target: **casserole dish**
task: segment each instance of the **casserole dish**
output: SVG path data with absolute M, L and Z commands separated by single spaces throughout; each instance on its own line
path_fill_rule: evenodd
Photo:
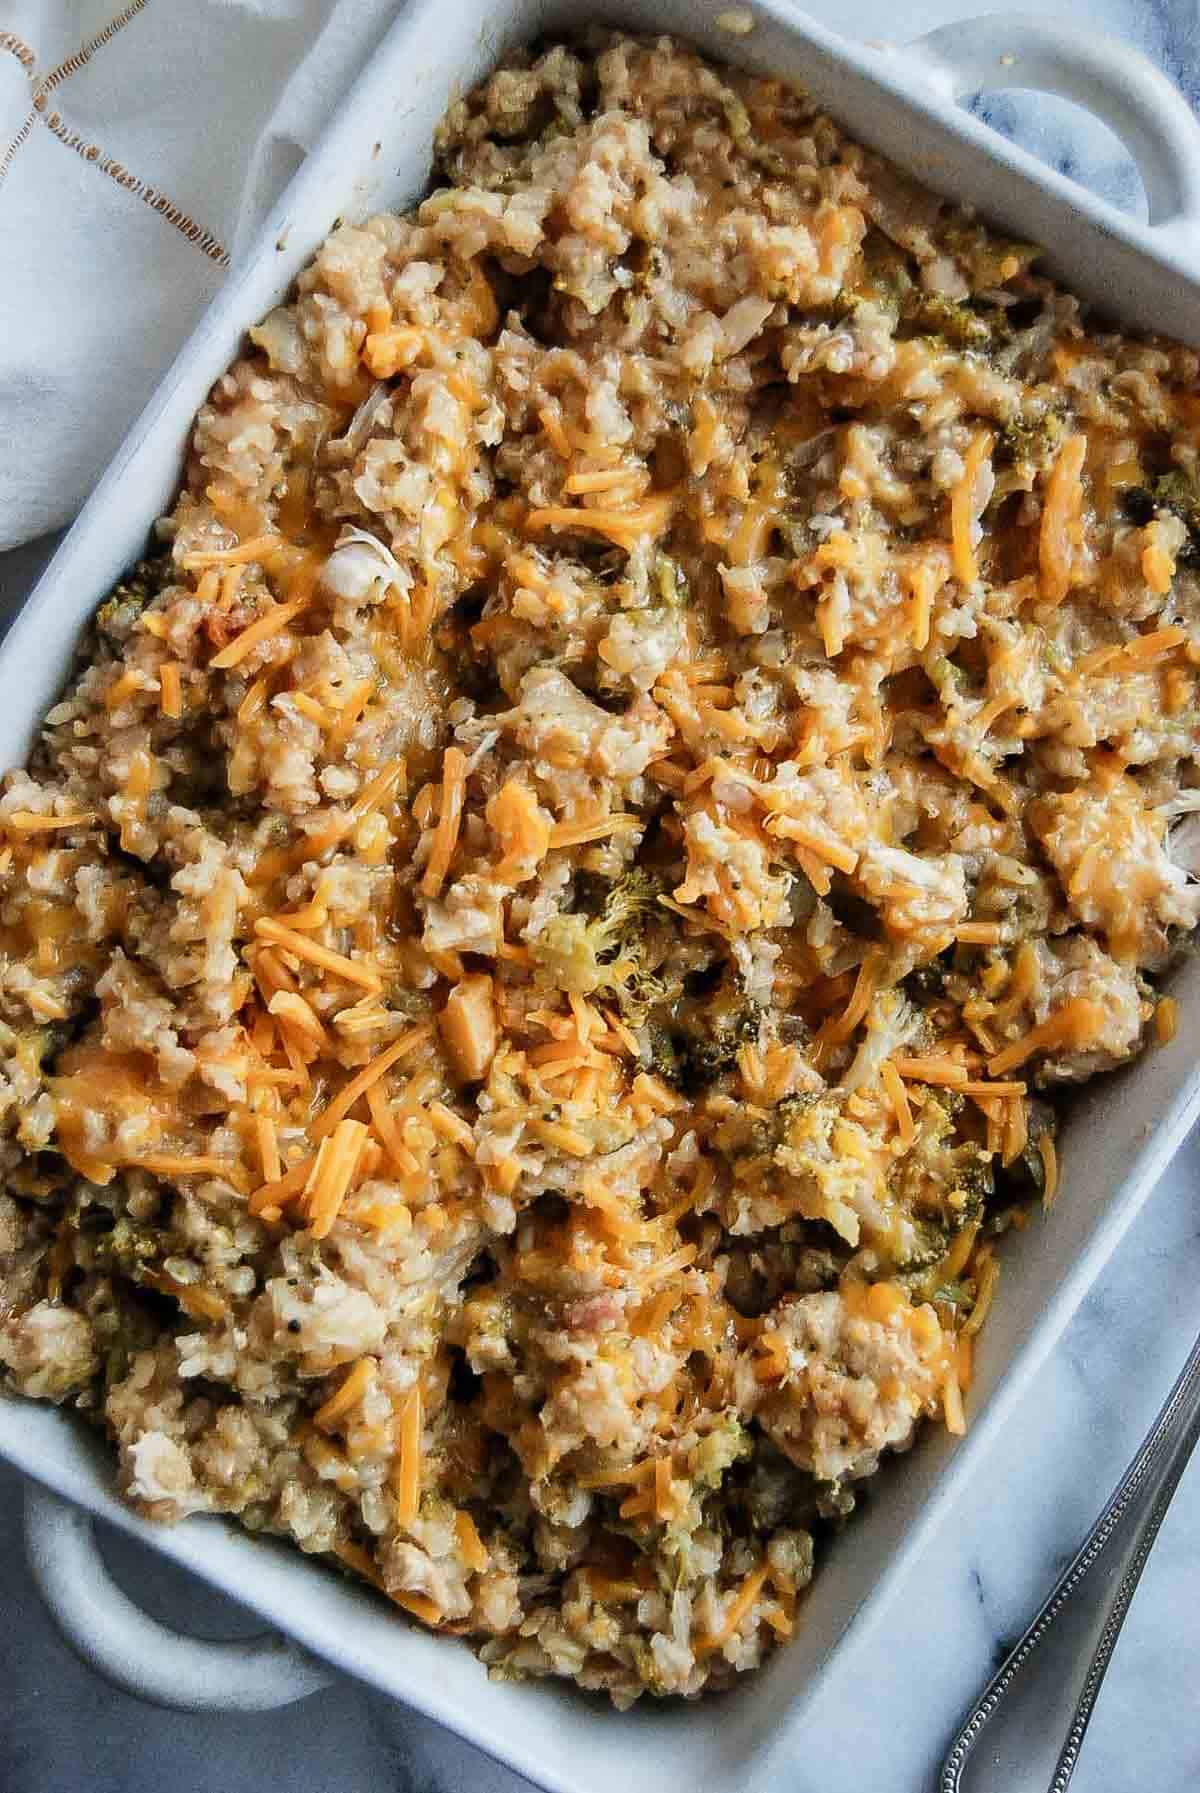
M 174 423 L 188 416 L 214 372 L 233 345 L 229 337 L 276 296 L 271 290 L 280 270 L 291 272 L 282 260 L 251 261 L 227 305 L 217 308 L 190 361 L 186 359 L 167 391 L 146 435 L 135 443 L 114 477 L 123 483 L 111 485 L 113 534 L 101 540 L 93 511 L 91 538 L 85 527 L 75 541 L 75 562 L 69 549 L 58 571 L 64 590 L 75 584 L 93 590 L 103 555 L 114 550 L 121 561 L 128 557 L 134 543 L 126 538 L 113 546 L 122 529 L 143 531 L 150 517 L 133 509 L 118 515 L 120 490 L 147 490 L 150 504 L 156 509 L 167 493 L 154 487 L 170 476 L 166 461 L 167 438 Z M 791 1698 L 795 1682 L 795 1670 L 785 1677 L 775 1673 L 765 1681 L 766 1695 L 730 1703 L 732 1722 L 723 1723 L 719 1742 L 714 1740 L 712 1726 L 696 1723 L 678 1713 L 666 1713 L 638 1722 L 638 1741 L 653 1747 L 640 1753 L 643 1762 L 657 1774 L 681 1767 L 701 1774 L 707 1785 L 720 1779 L 721 1766 L 736 1767 L 743 1779 L 749 1766 L 750 1739 L 773 1734 L 769 1717 Z M 347 195 L 343 178 L 350 151 L 362 147 L 348 139 L 344 144 L 335 133 L 332 148 L 327 148 L 328 164 L 317 158 L 310 180 L 292 195 L 292 210 L 277 217 L 274 238 L 274 257 L 289 257 L 293 248 L 307 253 L 306 233 L 313 222 L 323 232 L 335 199 L 338 211 L 367 206 L 376 196 L 360 190 Z M 531 1766 L 561 1783 L 585 1785 L 597 1780 L 613 1740 L 611 1725 L 573 1709 L 568 1738 L 575 1775 L 568 1775 L 561 1758 L 554 1759 L 561 1728 L 548 1722 L 533 1754 L 527 1749 L 517 1756 L 522 1766 Z M 532 1735 L 526 1712 L 551 1713 L 544 1700 L 538 1708 L 523 1697 L 520 1707 L 491 1687 L 482 1695 L 464 1679 L 470 1671 L 466 1665 L 438 1660 L 439 1680 L 451 1703 L 430 1694 L 422 1696 L 431 1708 L 452 1711 L 454 1701 L 472 1700 L 477 1722 L 474 1729 L 494 1744 L 501 1733 L 500 1746 L 510 1753 L 513 1728 L 521 1721 L 527 1743 Z M 1111 1140 L 1113 1151 L 1107 1172 L 1128 1170 L 1132 1175 L 1123 1199 L 1127 1208 L 1139 1186 L 1136 1174 L 1154 1167 L 1154 1148 L 1141 1153 L 1130 1149 L 1141 1113 L 1157 1112 L 1165 1095 L 1177 1096 L 1172 1118 L 1186 1118 L 1190 1090 L 1185 1083 L 1162 1082 L 1162 1064 L 1156 1092 L 1154 1075 L 1143 1074 L 1119 1087 L 1126 1092 L 1122 1141 Z M 1140 295 L 1148 277 L 1148 260 L 1136 230 L 1113 222 L 1107 237 L 1109 259 L 1104 275 L 1109 290 L 1140 318 L 1179 327 L 1167 314 L 1180 308 L 1180 292 L 1164 289 L 1159 314 L 1151 319 Z M 388 1674 L 381 1675 L 371 1646 L 374 1642 L 365 1623 L 346 1630 L 337 1654 L 346 1664 L 362 1671 L 369 1657 L 375 1663 L 374 1678 L 395 1689 L 421 1694 L 420 1678 L 425 1670 L 409 1640 L 402 1640 L 389 1632 L 381 1657 L 389 1664 Z M 298 1581 L 290 1595 L 289 1625 L 303 1637 L 328 1640 L 342 1608 L 329 1604 L 314 1578 L 307 1578 L 302 1592 Z M 825 66 L 820 45 L 814 38 L 806 52 L 774 40 L 772 22 L 764 17 L 759 26 L 764 35 L 765 57 L 756 49 L 749 59 L 777 69 L 791 54 L 793 67 L 809 81 Z M 1157 213 L 1189 204 L 1186 176 L 1171 177 L 1170 145 L 1160 151 L 1160 165 L 1149 167 L 1149 182 Z M 1056 1275 L 1055 1253 L 1060 1247 L 1071 1252 L 1087 1239 L 1089 1222 L 1097 1219 L 1098 1209 L 1084 1210 L 1075 1222 L 1058 1233 L 1049 1251 L 1051 1275 Z M 430 97 L 435 111 L 440 111 L 447 96 L 447 81 L 430 75 L 417 83 L 418 111 Z M 17 634 L 18 645 L 33 641 L 33 633 L 55 589 L 53 578 L 41 594 L 40 608 L 24 621 Z M 424 66 L 417 59 L 420 51 L 419 28 L 428 15 L 419 12 L 409 17 L 408 68 Z M 360 113 L 375 129 L 375 89 L 371 82 L 359 95 L 355 121 Z M 264 1576 L 254 1570 L 255 1601 L 266 1610 L 279 1611 L 278 1595 L 267 1596 Z M 858 1591 L 852 1572 L 841 1590 L 835 1609 L 841 1614 L 853 1609 Z M 833 1625 L 823 1630 L 810 1628 L 807 1644 L 810 1657 L 828 1643 Z M 1027 1291 L 1039 1308 L 1046 1288 L 1042 1273 L 1027 1277 Z M 1029 33 L 1026 40 L 1045 58 L 1055 53 L 1055 40 Z M 885 1523 L 881 1521 L 879 1535 L 886 1544 L 888 1532 L 904 1514 L 904 1501 L 900 1499 Z M 1037 234 L 1063 240 L 1043 206 L 1043 214 L 1035 224 Z M 55 616 L 55 626 L 63 636 L 76 620 L 65 604 Z M 922 1500 L 922 1480 L 917 1474 L 905 1486 Z M 1091 1145 L 1108 1146 L 1111 1137 L 1099 1127 Z M 859 1550 L 856 1569 L 870 1571 L 869 1557 Z M 75 563 L 86 566 L 87 580 L 71 578 Z M 826 94 L 839 107 L 836 85 L 830 76 Z M 221 1579 L 237 1578 L 240 1586 L 247 1579 L 231 1566 Z M 849 91 L 865 92 L 861 77 L 850 80 Z M 924 138 L 915 124 L 910 133 L 919 150 Z M 945 1508 L 946 1489 L 940 1490 L 933 1511 Z M 424 145 L 426 124 L 422 118 L 414 128 Z M 1169 122 L 1178 118 L 1164 102 L 1162 112 Z M 352 139 L 360 127 L 354 122 L 345 127 Z M 1118 1206 L 1110 1214 L 1119 1218 L 1126 1208 Z M 330 177 L 322 187 L 321 169 L 328 171 Z M 627 23 L 650 22 L 635 15 Z M 514 28 L 534 22 L 512 20 Z M 1093 260 L 1092 275 L 1103 272 Z M 1147 131 L 1153 113 L 1146 109 Z M 891 150 L 895 147 L 885 140 L 882 147 Z M 284 1580 L 296 1580 L 290 1571 Z M 971 191 L 969 182 L 959 190 Z M 827 1600 L 822 1610 L 832 1610 Z

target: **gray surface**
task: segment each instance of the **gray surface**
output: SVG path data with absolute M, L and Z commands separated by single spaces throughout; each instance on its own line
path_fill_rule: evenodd
M 383 1793 L 383 1789 L 474 1793 L 485 1777 L 489 1793 L 518 1793 L 524 1784 L 426 1722 L 344 1681 L 282 1713 L 229 1717 L 180 1714 L 159 1710 L 111 1689 L 76 1661 L 54 1632 L 29 1582 L 21 1553 L 21 1480 L 0 1467 L 0 1608 L 5 1620 L 0 1643 L 0 1681 L 4 1688 L 4 1720 L 0 1727 L 0 1787 L 7 1793 L 114 1793 L 177 1787 L 189 1793 L 257 1793 L 258 1788 L 285 1789 L 290 1793 Z M 154 1616 L 178 1623 L 181 1610 L 194 1634 L 215 1639 L 250 1634 L 258 1627 L 249 1617 L 136 1546 L 114 1536 L 105 1544 L 111 1565 L 123 1584 Z

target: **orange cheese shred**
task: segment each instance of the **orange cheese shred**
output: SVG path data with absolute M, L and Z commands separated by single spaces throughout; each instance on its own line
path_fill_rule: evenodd
M 1176 1035 L 1178 1023 L 1178 1013 L 1176 1001 L 1168 996 L 1157 1001 L 1154 1016 L 1156 1038 L 1160 1044 L 1168 1044 Z
M 392 1487 L 398 1524 L 411 1526 L 419 1515 L 421 1476 L 422 1401 L 419 1386 L 415 1385 L 406 1392 L 400 1407 L 398 1437 L 398 1456 L 392 1479 Z
M 277 1209 L 299 1196 L 304 1189 L 315 1160 L 315 1154 L 308 1154 L 277 1179 L 263 1184 L 249 1196 L 248 1211 L 254 1216 L 273 1208 Z
M 550 831 L 548 846 L 553 849 L 571 848 L 603 839 L 627 827 L 636 828 L 642 826 L 642 819 L 638 816 L 619 813 L 590 822 L 556 824 Z
M 1087 440 L 1083 434 L 1074 434 L 1063 441 L 1046 485 L 1039 539 L 1040 588 L 1042 597 L 1055 606 L 1064 599 L 1075 581 L 1076 556 L 1083 539 L 1082 508 L 1082 474 L 1087 452 Z
M 276 605 L 239 633 L 232 641 L 209 661 L 210 670 L 227 670 L 236 666 L 255 648 L 277 635 L 306 607 L 308 597 L 300 597 L 287 603 Z
M 186 571 L 243 564 L 272 557 L 285 544 L 281 535 L 274 533 L 265 533 L 240 543 L 231 548 L 219 550 L 196 550 L 183 556 L 182 564 Z
M 911 1107 L 903 1080 L 895 1065 L 889 1060 L 882 1065 L 880 1076 L 895 1116 L 898 1135 L 902 1143 L 906 1146 L 912 1143 L 916 1136 Z
M 420 1594 L 403 1590 L 389 1591 L 388 1598 L 427 1626 L 434 1627 L 440 1624 L 443 1616 L 440 1608 L 428 1597 Z
M 328 1236 L 338 1216 L 355 1171 L 367 1134 L 367 1129 L 362 1123 L 344 1119 L 321 1143 L 304 1189 L 304 1202 L 311 1234 L 316 1240 Z
M 353 1367 L 335 1392 L 313 1415 L 313 1423 L 323 1430 L 328 1430 L 359 1404 L 372 1385 L 377 1369 L 376 1359 L 365 1355 Z
M 466 756 L 460 748 L 453 746 L 446 748 L 443 761 L 442 804 L 429 855 L 420 886 L 423 896 L 433 899 L 439 894 L 450 866 L 460 829 L 465 786 Z
M 159 670 L 160 690 L 160 707 L 164 716 L 171 719 L 178 719 L 182 714 L 182 699 L 181 668 L 177 662 L 164 662 Z
M 237 1167 L 232 1160 L 208 1154 L 149 1153 L 141 1155 L 131 1162 L 154 1175 L 165 1177 L 182 1176 L 211 1176 L 231 1179 L 236 1175 Z
M 555 451 L 564 461 L 571 461 L 573 454 L 573 448 L 562 423 L 561 414 L 557 406 L 545 405 L 538 411 L 538 418 L 547 437 Z
M 961 1086 L 968 1082 L 968 1073 L 966 1067 L 949 1058 L 897 1056 L 892 1062 L 901 1077 L 935 1086 Z
M 90 826 L 97 820 L 95 812 L 90 811 L 69 813 L 65 815 L 43 815 L 28 811 L 13 811 L 3 818 L 3 827 L 17 834 L 33 834 L 71 828 Z
M 268 1184 L 278 1181 L 282 1174 L 276 1125 L 272 1116 L 260 1114 L 255 1118 L 255 1128 L 260 1162 L 264 1181 Z
M 979 575 L 978 562 L 974 539 L 976 520 L 976 492 L 983 465 L 990 454 L 993 439 L 989 431 L 976 432 L 964 458 L 964 470 L 952 493 L 951 504 L 952 564 L 955 577 L 963 587 L 974 584 Z
M 460 1510 L 455 1516 L 455 1530 L 460 1552 L 467 1567 L 472 1572 L 481 1573 L 488 1567 L 490 1556 L 471 1515 L 464 1510 Z
M 696 1656 L 705 1656 L 720 1648 L 735 1635 L 761 1592 L 768 1576 L 768 1566 L 765 1561 L 747 1576 L 727 1607 L 721 1627 L 717 1632 L 693 1638 L 692 1647 Z
M 608 510 L 566 506 L 551 506 L 531 510 L 526 520 L 526 530 L 534 535 L 547 529 L 599 534 L 628 552 L 641 537 L 659 537 L 666 528 L 673 506 L 671 494 L 656 494 L 630 510 Z
M 988 1062 L 989 1076 L 996 1077 L 1018 1067 L 1037 1053 L 1060 1048 L 1077 1049 L 1085 1046 L 1096 1037 L 1103 1025 L 1103 1012 L 1097 1003 L 1085 997 L 1076 997 L 1028 1031 L 1023 1038 L 1009 1045 Z
M 432 1030 L 429 1024 L 422 1023 L 408 1030 L 346 1083 L 310 1128 L 310 1137 L 320 1141 L 348 1114 L 358 1100 L 394 1065 L 430 1037 Z
M 305 960 L 350 982 L 377 994 L 382 992 L 383 982 L 375 970 L 310 940 L 303 934 L 271 918 L 262 918 L 255 922 L 255 931 L 258 936 L 280 947 L 297 958 Z

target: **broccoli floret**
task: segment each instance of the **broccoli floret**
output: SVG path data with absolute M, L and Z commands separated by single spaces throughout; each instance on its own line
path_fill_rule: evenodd
M 610 944 L 601 924 L 575 912 L 554 915 L 531 945 L 532 956 L 564 990 L 586 996 L 600 989 L 616 989 L 622 981 L 626 967 L 609 949 Z
M 793 1126 L 800 1115 L 812 1109 L 825 1100 L 836 1106 L 836 1098 L 815 1091 L 804 1091 L 782 1098 L 764 1119 L 754 1121 L 750 1129 L 749 1148 L 756 1155 L 772 1155 L 787 1144 Z
M 669 1038 L 675 1061 L 670 1080 L 672 1086 L 689 1096 L 698 1095 L 735 1067 L 739 1045 L 757 1037 L 760 1019 L 758 1010 L 751 1004 L 743 1002 L 731 1010 L 708 1009 L 704 1018 L 704 1032 L 678 1027 L 670 1033 Z
M 825 314 L 833 324 L 844 324 L 854 321 L 860 309 L 869 302 L 879 305 L 894 321 L 899 314 L 900 299 L 897 293 L 869 294 L 865 291 L 843 288 L 834 297 L 825 309 Z
M 946 993 L 946 981 L 950 968 L 946 956 L 942 955 L 919 966 L 904 979 L 904 990 L 912 1002 L 923 1008 L 944 1000 Z
M 628 934 L 631 929 L 643 930 L 647 917 L 656 910 L 659 896 L 665 891 L 662 881 L 644 868 L 634 867 L 613 881 L 604 903 L 603 922 L 604 927 L 620 936 Z
M 585 996 L 603 988 L 611 991 L 624 1007 L 645 1010 L 663 991 L 644 964 L 648 918 L 656 911 L 664 886 L 653 874 L 635 867 L 608 884 L 599 915 L 583 909 L 554 916 L 531 946 L 534 956 L 566 990 Z
M 919 1279 L 938 1264 L 945 1256 L 957 1226 L 946 1218 L 921 1215 L 912 1218 L 912 1243 L 901 1264 L 907 1278 Z
M 30 1029 L 19 1037 L 18 1054 L 26 1054 L 30 1062 L 47 1074 L 52 1073 L 57 1057 L 74 1038 L 74 1030 L 68 1022 L 51 1022 Z
M 717 1421 L 712 1428 L 697 1444 L 694 1451 L 693 1484 L 698 1491 L 708 1491 L 719 1486 L 726 1470 L 753 1451 L 753 1441 L 746 1429 L 733 1414 L 725 1413 Z
M 127 639 L 142 613 L 172 580 L 172 560 L 169 551 L 145 557 L 136 563 L 101 604 L 96 613 L 96 629 L 111 642 L 120 645 Z
M 996 460 L 1010 462 L 1019 472 L 1034 474 L 1044 469 L 1056 453 L 1066 426 L 1064 416 L 1058 411 L 1051 409 L 1032 413 L 1018 412 L 1001 425 Z
M 964 222 L 950 225 L 942 233 L 943 246 L 952 254 L 965 274 L 973 291 L 990 290 L 1003 286 L 1025 274 L 1044 251 L 1038 246 L 1019 241 L 1000 238 L 976 224 Z
M 1175 469 L 1160 476 L 1154 481 L 1153 492 L 1158 507 L 1171 510 L 1185 522 L 1191 531 L 1200 533 L 1200 489 L 1195 480 L 1181 469 Z
M 1200 486 L 1195 477 L 1178 468 L 1156 477 L 1145 486 L 1130 489 L 1125 496 L 1125 509 L 1133 522 L 1144 525 L 1160 512 L 1167 512 L 1179 518 L 1188 530 L 1190 539 L 1181 558 L 1188 564 L 1195 564 L 1200 558 Z
M 908 296 L 913 289 L 914 283 L 907 254 L 874 226 L 868 228 L 862 250 L 862 266 L 858 278 L 852 286 L 842 288 L 830 304 L 829 312 L 833 322 L 843 322 L 853 318 L 862 304 L 870 303 L 896 322 Z
M 691 1035 L 681 1035 L 676 1038 L 679 1066 L 676 1081 L 684 1093 L 699 1093 L 734 1068 L 739 1043 L 736 1034 L 719 1032 L 708 1038 Z
M 955 1185 L 950 1197 L 962 1225 L 981 1219 L 988 1199 L 993 1192 L 994 1178 L 991 1158 L 982 1148 L 968 1144 L 959 1148 L 963 1161 L 957 1166 Z M 957 1195 L 962 1201 L 953 1201 Z
M 669 611 L 676 611 L 686 607 L 691 599 L 686 578 L 679 564 L 671 557 L 664 553 L 657 553 L 653 562 L 652 583 L 662 605 Z
M 941 295 L 923 292 L 914 288 L 903 299 L 901 318 L 918 333 L 935 336 L 956 349 L 982 351 L 994 346 L 999 338 L 1008 334 L 1002 313 L 997 312 L 984 316 L 966 303 L 951 300 Z
M 711 1138 L 716 1149 L 727 1161 L 758 1160 L 765 1165 L 770 1161 L 790 1175 L 803 1177 L 811 1166 L 799 1161 L 809 1155 L 813 1138 L 824 1139 L 842 1111 L 844 1097 L 839 1090 L 819 1092 L 805 1091 L 785 1097 L 766 1112 L 750 1104 L 737 1104 L 719 1123 Z
M 648 1030 L 648 1039 L 644 1060 L 650 1070 L 668 1085 L 678 1086 L 683 1062 L 675 1036 L 665 1026 L 651 1025 Z
M 817 540 L 807 519 L 781 514 L 776 520 L 776 527 L 789 553 L 796 559 L 804 559 L 811 555 L 816 545 Z
M 133 1278 L 143 1263 L 155 1261 L 163 1248 L 161 1238 L 153 1227 L 139 1225 L 126 1216 L 121 1216 L 108 1233 L 96 1235 L 89 1240 L 96 1267 L 108 1267 Z

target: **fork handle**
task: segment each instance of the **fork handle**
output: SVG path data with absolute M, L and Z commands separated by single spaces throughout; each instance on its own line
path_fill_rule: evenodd
M 1048 1785 L 1049 1793 L 1066 1793 L 1099 1691 L 1144 1566 L 1167 1509 L 1200 1434 L 1200 1339 L 1117 1489 L 1053 1591 L 964 1720 L 945 1760 L 937 1793 L 1010 1793 L 1014 1786 Z M 1066 1737 L 1055 1757 L 1057 1738 Z

